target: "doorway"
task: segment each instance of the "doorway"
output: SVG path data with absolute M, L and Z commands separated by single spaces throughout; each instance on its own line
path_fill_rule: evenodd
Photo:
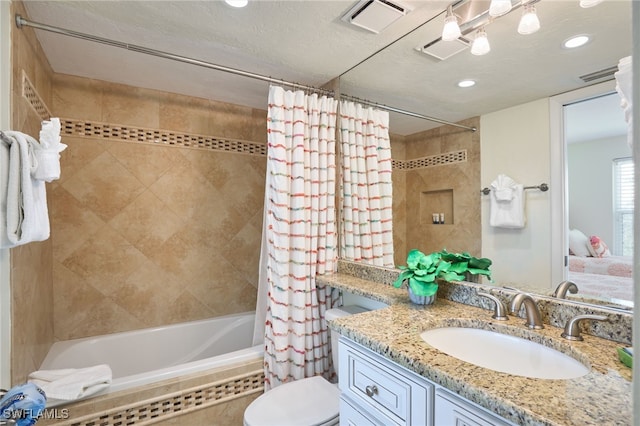
M 578 277 L 569 269 L 578 270 L 586 265 L 588 272 L 593 254 L 586 250 L 580 253 L 583 257 L 570 256 L 570 242 L 581 249 L 582 242 L 577 243 L 577 233 L 590 243 L 586 245 L 591 249 L 590 237 L 597 236 L 597 240 L 609 245 L 611 253 L 620 254 L 617 244 L 619 239 L 615 221 L 613 185 L 613 160 L 632 156 L 626 137 L 627 128 L 619 97 L 615 90 L 615 81 L 610 81 L 550 98 L 551 128 L 551 182 L 557 190 L 551 199 L 552 235 L 551 265 L 552 279 L 554 283 L 573 278 L 584 280 L 585 291 L 605 293 L 604 287 L 596 291 L 594 286 L 589 290 L 590 281 L 602 283 L 609 279 L 615 289 L 615 278 L 583 274 Z M 569 229 L 574 229 L 570 238 Z M 629 260 L 629 270 L 633 263 Z M 630 276 L 627 281 L 633 282 Z

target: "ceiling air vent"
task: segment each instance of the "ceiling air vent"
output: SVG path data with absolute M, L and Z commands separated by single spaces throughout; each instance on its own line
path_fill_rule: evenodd
M 618 71 L 617 65 L 612 67 L 606 68 L 601 70 L 580 76 L 580 78 L 585 82 L 589 82 L 601 79 L 606 78 L 612 77 L 614 73 Z
M 350 10 L 342 18 L 342 20 L 377 34 L 396 20 L 410 12 L 410 9 L 396 2 L 392 2 L 387 0 L 361 0 Z
M 443 61 L 468 48 L 470 44 L 470 41 L 463 37 L 461 37 L 453 41 L 443 41 L 439 38 L 431 42 L 421 46 L 416 47 L 415 49 L 421 52 L 431 56 L 439 60 Z

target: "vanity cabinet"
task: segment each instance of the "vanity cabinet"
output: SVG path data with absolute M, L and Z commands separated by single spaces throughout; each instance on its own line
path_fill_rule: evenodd
M 339 343 L 339 386 L 341 391 L 340 412 L 340 426 L 353 425 L 397 425 L 434 426 L 460 425 L 471 426 L 507 426 L 513 424 L 494 415 L 483 408 L 448 391 L 444 388 L 400 366 L 364 347 L 342 336 Z

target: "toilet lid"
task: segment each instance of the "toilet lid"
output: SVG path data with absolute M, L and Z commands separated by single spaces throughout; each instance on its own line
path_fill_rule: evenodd
M 306 425 L 311 426 L 324 424 L 339 416 L 339 399 L 340 393 L 338 387 L 319 376 L 317 376 L 288 383 L 277 387 L 263 394 L 248 406 L 244 414 L 244 424 L 250 426 L 295 426 Z

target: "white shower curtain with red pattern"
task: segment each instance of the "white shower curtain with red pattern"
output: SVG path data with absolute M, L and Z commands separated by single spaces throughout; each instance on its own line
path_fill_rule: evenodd
M 306 94 L 301 91 L 287 91 L 280 87 L 271 86 L 269 95 L 268 118 L 268 151 L 262 247 L 254 344 L 264 342 L 265 388 L 270 389 L 286 382 L 316 375 L 331 379 L 332 371 L 330 360 L 329 333 L 324 314 L 336 301 L 336 291 L 317 284 L 315 276 L 335 271 L 337 256 L 335 198 L 336 167 L 335 160 L 335 130 L 337 101 L 330 97 Z
M 394 258 L 392 220 L 392 163 L 389 133 L 389 113 L 353 102 L 343 101 L 340 104 L 340 129 L 342 153 L 342 205 L 341 257 L 347 260 L 357 261 L 378 266 L 394 267 Z

